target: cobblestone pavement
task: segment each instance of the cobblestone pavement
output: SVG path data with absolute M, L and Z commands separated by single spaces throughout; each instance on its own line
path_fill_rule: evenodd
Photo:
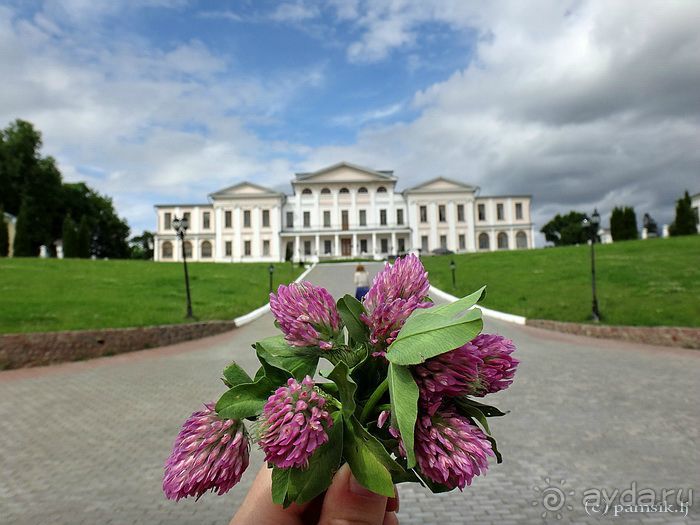
M 562 488 L 567 500 L 558 520 L 554 511 L 545 515 L 550 523 L 602 523 L 613 519 L 610 514 L 599 519 L 585 515 L 581 501 L 585 489 L 626 490 L 635 482 L 637 488 L 697 490 L 700 486 L 700 352 L 589 339 L 490 321 L 485 331 L 496 331 L 514 339 L 522 362 L 515 385 L 489 399 L 511 413 L 491 423 L 505 459 L 464 491 L 432 496 L 419 487 L 401 485 L 401 524 L 442 523 L 488 524 L 543 523 L 542 492 L 550 485 Z M 224 388 L 214 379 L 232 358 L 252 372 L 257 364 L 249 344 L 274 332 L 270 316 L 266 316 L 233 332 L 169 347 L 78 363 L 0 373 L 0 524 L 225 524 L 238 506 L 262 460 L 255 448 L 250 469 L 242 483 L 223 498 L 208 494 L 199 501 L 168 502 L 161 493 L 162 466 L 182 421 L 204 401 L 216 399 Z M 308 278 L 337 294 L 349 291 L 352 267 L 347 265 L 321 265 Z M 677 514 L 626 514 L 614 520 L 623 523 L 700 523 L 699 503 L 686 519 Z

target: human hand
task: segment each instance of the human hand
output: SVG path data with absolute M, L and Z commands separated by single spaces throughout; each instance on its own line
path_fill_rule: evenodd
M 398 525 L 398 520 L 395 513 L 398 509 L 398 492 L 395 498 L 387 498 L 374 493 L 359 484 L 352 475 L 349 465 L 345 464 L 336 474 L 326 493 L 312 501 L 302 505 L 293 504 L 286 509 L 272 502 L 271 491 L 271 470 L 263 466 L 259 472 L 244 501 L 231 521 L 230 525 L 326 525 L 338 523 L 352 523 L 358 525 Z

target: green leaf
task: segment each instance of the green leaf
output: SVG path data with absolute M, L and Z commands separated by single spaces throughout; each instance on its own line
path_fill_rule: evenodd
M 478 421 L 481 425 L 485 432 L 490 435 L 491 434 L 486 417 L 483 413 L 478 407 L 462 402 L 458 399 L 456 403 L 458 410 L 462 415 L 469 417 Z
M 273 502 L 279 505 L 284 505 L 285 509 L 288 505 L 286 501 L 291 469 L 281 469 L 277 467 L 273 467 L 272 472 L 272 485 L 271 490 Z
M 402 365 L 414 365 L 463 345 L 481 332 L 483 325 L 480 309 L 470 309 L 483 294 L 483 288 L 478 291 L 453 303 L 437 307 L 415 310 L 407 320 L 395 340 L 388 348 L 386 357 L 390 362 Z
M 347 294 L 337 301 L 337 306 L 340 316 L 348 330 L 348 333 L 355 343 L 366 343 L 369 339 L 369 330 L 367 326 L 360 318 L 361 314 L 366 312 L 361 302 L 351 295 Z
M 302 380 L 307 375 L 312 377 L 315 375 L 319 357 L 319 350 L 315 348 L 294 347 L 287 344 L 283 336 L 274 336 L 263 340 L 256 343 L 256 348 L 258 352 L 262 352 L 268 362 L 278 367 L 287 371 L 298 380 Z
M 236 386 L 240 384 L 248 383 L 252 383 L 253 381 L 243 368 L 242 368 L 234 361 L 224 369 L 223 374 L 225 383 L 230 387 Z
M 431 491 L 436 494 L 440 493 L 449 492 L 455 488 L 453 487 L 451 488 L 442 484 L 436 482 L 427 477 L 426 475 L 419 471 L 418 470 L 418 474 L 424 485 L 428 487 Z
M 492 448 L 498 463 L 499 464 L 503 462 L 503 458 L 498 449 L 497 446 L 496 440 L 490 435 L 486 435 L 487 439 L 491 442 Z
M 290 469 L 289 481 L 294 493 L 294 500 L 298 505 L 310 501 L 323 492 L 330 486 L 333 476 L 341 465 L 343 446 L 343 418 L 340 410 L 332 413 L 333 425 L 328 432 L 329 440 L 312 454 L 307 469 Z
M 391 457 L 380 442 L 365 430 L 356 418 L 352 417 L 350 421 L 344 426 L 344 433 L 343 454 L 358 482 L 368 489 L 378 494 L 392 498 L 395 494 L 392 478 L 392 470 L 398 473 L 405 472 Z
M 355 394 L 357 386 L 351 378 L 350 379 L 348 365 L 342 361 L 338 363 L 327 377 L 333 381 L 338 386 L 338 392 L 342 406 L 342 413 L 346 418 L 350 418 L 354 413 L 356 409 Z
M 270 355 L 268 351 L 263 348 L 256 345 L 256 354 L 262 366 L 265 378 L 276 387 L 286 383 L 288 379 L 292 376 L 290 372 L 274 363 L 274 357 Z
M 390 363 L 388 370 L 389 391 L 392 409 L 392 418 L 395 418 L 407 455 L 407 467 L 412 468 L 416 463 L 414 448 L 414 437 L 419 391 L 418 387 L 408 367 Z
M 216 405 L 216 410 L 220 417 L 226 419 L 233 419 L 240 420 L 257 416 L 262 412 L 265 403 L 275 387 L 265 376 L 254 383 L 240 384 L 230 389 L 221 396 Z
M 507 412 L 503 412 L 494 406 L 485 404 L 478 402 L 471 398 L 467 397 L 458 397 L 458 403 L 468 404 L 475 407 L 479 408 L 483 414 L 487 417 L 498 417 L 503 416 L 507 414 Z

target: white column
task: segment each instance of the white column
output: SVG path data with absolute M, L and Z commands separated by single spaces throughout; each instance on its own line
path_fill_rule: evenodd
M 235 206 L 233 216 L 234 238 L 232 253 L 234 261 L 240 262 L 243 256 L 243 250 L 241 230 L 242 228 L 242 211 L 240 206 Z
M 355 228 L 359 223 L 358 211 L 357 204 L 357 189 L 353 188 L 351 191 L 351 208 L 349 212 L 349 225 L 351 229 Z
M 280 208 L 278 206 L 274 206 L 270 212 L 271 239 L 270 242 L 270 254 L 273 260 L 283 262 L 284 260 L 281 250 L 282 241 L 280 236 L 281 216 Z
M 293 260 L 297 263 L 300 259 L 301 261 L 300 242 L 300 237 L 298 234 L 294 236 L 294 245 Z
M 477 247 L 476 238 L 476 232 L 475 227 L 476 219 L 474 201 L 470 199 L 467 203 L 465 213 L 465 217 L 467 220 L 467 244 L 466 244 L 468 251 L 476 251 Z
M 218 206 L 215 210 L 214 218 L 215 238 L 215 247 L 214 256 L 217 261 L 223 260 L 224 256 L 223 241 L 223 222 L 222 218 L 223 214 L 223 209 Z
M 181 241 L 179 237 L 176 237 L 173 242 L 174 246 L 174 254 L 173 260 L 176 261 L 182 261 L 182 248 Z
M 457 221 L 456 206 L 454 201 L 449 201 L 447 208 L 447 216 L 449 232 L 448 239 L 448 249 L 456 252 L 458 249 L 456 227 Z
M 295 216 L 296 214 L 294 225 L 295 223 L 295 229 L 302 227 L 303 223 L 302 209 L 301 200 L 301 194 L 297 190 L 296 197 L 296 209 Z
M 388 215 L 387 220 L 387 224 L 392 226 L 396 226 L 396 215 L 394 197 L 393 189 L 390 188 L 388 191 L 388 195 L 390 199 L 388 208 L 387 213 Z
M 261 227 L 261 208 L 256 205 L 251 212 L 251 229 L 252 227 L 251 252 L 252 256 L 257 259 L 262 256 Z
M 311 227 L 314 228 L 319 229 L 322 227 L 322 223 L 320 207 L 320 189 L 314 193 L 313 212 L 312 211 Z
M 154 236 L 153 245 L 154 243 L 154 253 L 153 251 L 154 256 L 153 258 L 154 262 L 155 262 L 159 261 L 160 255 L 160 240 L 158 236 Z
M 429 243 L 428 250 L 431 251 L 439 247 L 437 228 L 438 223 L 437 206 L 436 202 L 431 202 L 428 207 L 428 219 L 430 226 L 430 230 Z
M 397 249 L 396 241 L 397 242 L 396 236 L 396 232 L 392 230 L 391 235 L 391 242 L 390 251 L 392 254 L 396 254 L 398 250 Z
M 335 234 L 334 239 L 334 248 L 333 252 L 336 257 L 340 256 L 341 255 L 340 246 L 340 239 L 339 234 Z
M 372 249 L 372 254 L 373 258 L 376 257 L 377 253 L 377 245 L 376 247 L 377 241 L 376 232 L 373 232 L 372 235 L 372 246 L 371 251 Z
M 317 234 L 315 236 L 315 248 L 316 254 L 315 252 L 316 257 L 320 257 L 321 253 L 320 242 L 320 236 L 321 235 Z
M 367 219 L 369 224 L 372 228 L 376 227 L 379 221 L 378 219 L 378 215 L 376 207 L 376 191 L 374 188 L 370 190 L 370 208 Z
M 353 233 L 352 237 L 351 256 L 353 257 L 357 257 L 358 255 L 358 243 L 357 234 Z
M 412 245 L 410 248 L 417 251 L 421 247 L 420 243 L 419 224 L 420 224 L 419 209 L 418 205 L 415 201 L 411 206 L 411 211 L 408 218 L 409 223 L 412 233 Z
M 529 248 L 534 249 L 535 247 L 535 233 L 534 224 L 531 228 L 529 243 Z
M 333 202 L 333 209 L 331 212 L 331 227 L 334 229 L 339 229 L 341 226 L 341 218 L 340 214 L 341 214 L 339 207 L 339 195 L 337 190 L 332 190 Z

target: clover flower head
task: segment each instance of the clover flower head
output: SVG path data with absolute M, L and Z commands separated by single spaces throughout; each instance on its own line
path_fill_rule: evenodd
M 262 412 L 259 444 L 265 453 L 265 460 L 280 468 L 298 467 L 305 468 L 314 451 L 329 440 L 327 431 L 332 427 L 333 421 L 328 411 L 323 408 L 327 400 L 317 392 L 311 377 L 306 376 L 301 383 L 293 378 L 289 379 L 286 386 L 279 387 L 268 399 Z
M 511 355 L 516 350 L 513 341 L 502 336 L 494 334 L 481 334 L 469 343 L 476 348 L 476 352 L 483 363 L 479 366 L 479 378 L 470 394 L 481 397 L 489 393 L 493 393 L 508 388 L 512 383 L 519 361 Z
M 413 374 L 420 389 L 422 398 L 431 398 L 440 399 L 444 396 L 453 397 L 470 393 L 479 379 L 479 370 L 483 363 L 476 346 L 471 343 L 467 343 L 458 348 L 429 359 L 423 363 L 413 367 Z
M 204 410 L 193 413 L 185 422 L 175 441 L 172 451 L 165 465 L 163 484 L 164 493 L 168 499 L 177 500 L 191 496 L 200 497 L 209 490 L 215 491 L 221 496 L 238 483 L 249 463 L 249 441 L 243 424 L 235 420 L 219 418 L 214 408 L 214 403 L 204 404 Z

